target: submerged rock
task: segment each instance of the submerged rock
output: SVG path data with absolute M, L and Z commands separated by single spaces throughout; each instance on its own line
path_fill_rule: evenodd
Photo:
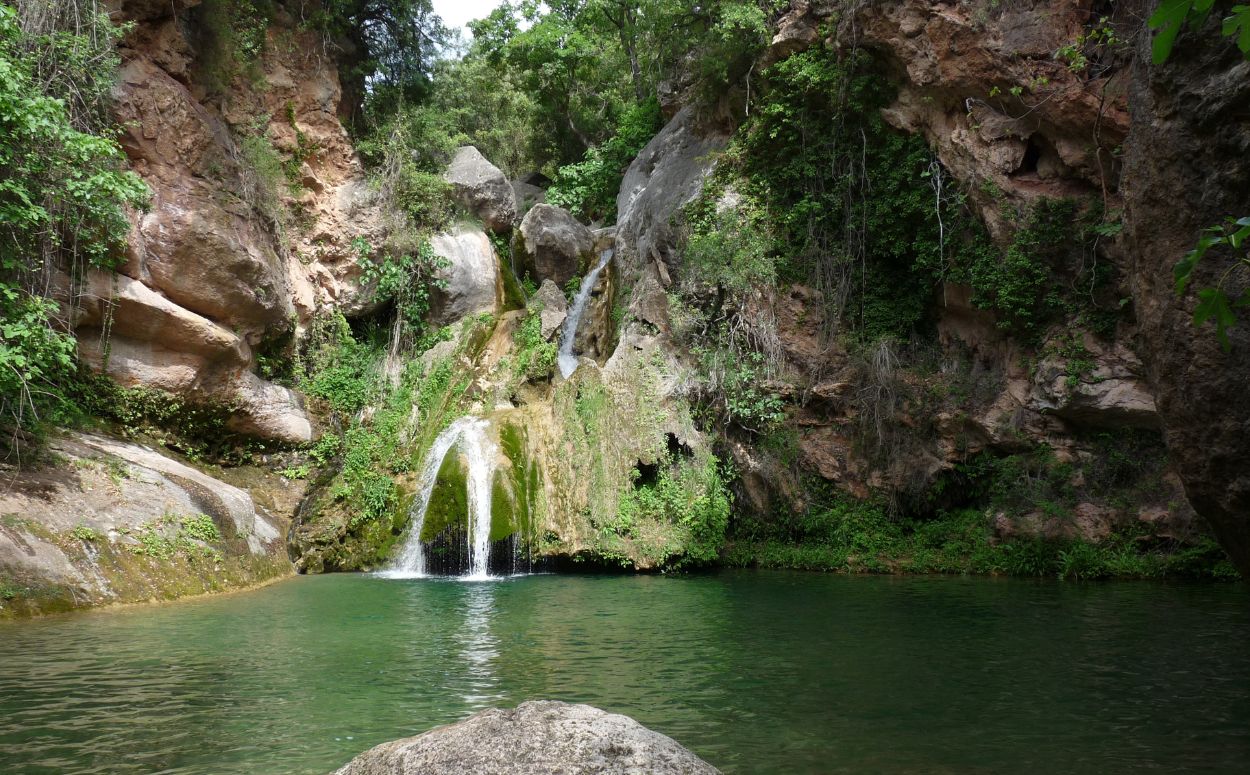
M 456 199 L 491 230 L 497 232 L 509 232 L 517 216 L 516 197 L 512 187 L 505 175 L 473 146 L 460 147 L 444 174 L 444 178 L 451 186 Z
M 587 705 L 548 701 L 531 701 L 510 710 L 488 708 L 457 724 L 440 727 L 418 736 L 385 743 L 363 753 L 334 775 L 533 775 L 555 773 L 596 773 L 600 775 L 714 775 L 718 771 L 670 738 L 650 730 L 626 716 L 609 713 Z

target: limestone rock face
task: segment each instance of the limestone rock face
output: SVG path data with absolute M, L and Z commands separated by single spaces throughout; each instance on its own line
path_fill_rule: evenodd
M 542 304 L 541 319 L 541 331 L 544 339 L 549 340 L 559 331 L 568 313 L 568 304 L 564 293 L 549 279 L 544 281 L 538 291 L 530 300 L 530 307 Z
M 1108 428 L 1158 428 L 1158 419 L 1154 399 L 1145 382 L 1144 368 L 1136 355 L 1123 346 L 1104 348 L 1091 337 L 1086 337 L 1085 344 L 1089 365 L 1081 371 L 1070 359 L 1057 355 L 1048 355 L 1036 366 L 1029 409 L 1050 413 L 1085 426 Z
M 221 186 L 198 174 L 218 160 L 229 141 L 224 124 L 191 96 L 189 89 L 145 57 L 128 61 L 120 72 L 120 124 L 128 129 L 121 141 L 153 192 L 150 211 L 139 216 L 126 273 L 164 293 L 174 302 L 194 312 L 254 336 L 283 324 L 292 312 L 285 268 L 249 206 L 239 198 L 226 195 Z
M 1149 36 L 1141 35 L 1137 66 L 1132 78 L 1133 122 L 1126 149 L 1126 230 L 1133 259 L 1133 297 L 1144 340 L 1147 370 L 1154 387 L 1167 446 L 1193 508 L 1207 520 L 1243 576 L 1250 577 L 1250 373 L 1250 327 L 1242 320 L 1230 330 L 1231 348 L 1224 352 L 1210 324 L 1194 328 L 1191 321 L 1199 288 L 1213 287 L 1237 257 L 1232 252 L 1212 252 L 1205 257 L 1185 296 L 1178 298 L 1173 289 L 1172 267 L 1196 242 L 1202 229 L 1250 213 L 1250 134 L 1246 131 L 1245 106 L 1250 103 L 1250 62 L 1244 61 L 1234 46 L 1218 40 L 1218 19 L 1212 18 L 1205 28 L 1187 33 L 1178 41 L 1168 62 L 1161 66 L 1149 65 Z M 1246 286 L 1246 276 L 1234 273 L 1225 289 L 1235 298 Z
M 431 322 L 440 326 L 449 324 L 468 315 L 486 312 L 493 313 L 499 309 L 502 296 L 502 283 L 498 258 L 487 234 L 475 226 L 461 225 L 449 232 L 437 235 L 430 241 L 435 254 L 447 260 L 448 265 L 439 271 L 439 277 L 445 284 L 445 288 L 433 288 L 431 294 Z
M 379 246 L 385 238 L 384 219 L 338 114 L 341 91 L 333 63 L 319 55 L 314 33 L 295 29 L 289 15 L 276 15 L 259 66 L 264 86 L 239 73 L 211 87 L 201 39 L 204 9 L 194 0 L 165 3 L 129 0 L 121 4 L 122 16 L 136 22 L 118 48 L 123 60 L 116 92 L 116 118 L 123 131 L 120 141 L 132 166 L 152 190 L 151 209 L 133 216 L 127 261 L 117 277 L 90 276 L 78 299 L 77 331 L 85 361 L 126 385 L 162 389 L 196 401 L 237 407 L 232 429 L 270 439 L 296 443 L 313 438 L 312 426 L 296 394 L 255 377 L 255 349 L 305 324 L 319 307 L 334 305 L 350 314 L 366 311 L 373 301 L 360 287 L 355 239 Z M 298 172 L 267 181 L 259 171 L 261 156 L 286 162 L 298 159 Z
M 579 222 L 566 210 L 549 204 L 538 204 L 531 208 L 522 221 L 514 243 L 521 265 L 539 282 L 550 279 L 559 287 L 578 275 L 589 262 L 594 246 L 594 237 L 590 229 Z
M 992 11 L 976 4 L 938 4 L 916 0 L 899 0 L 858 4 L 850 14 L 832 0 L 798 0 L 778 23 L 778 31 L 763 61 L 769 64 L 820 42 L 822 25 L 837 20 L 836 40 L 867 50 L 884 63 L 899 88 L 895 102 L 882 111 L 884 120 L 903 131 L 923 133 L 948 171 L 960 181 L 993 182 L 969 188 L 993 234 L 1001 237 L 1011 226 L 1000 216 L 996 195 L 1022 206 L 1042 197 L 1080 196 L 1094 187 L 1108 196 L 1108 207 L 1118 206 L 1118 166 L 1113 160 L 1130 127 L 1124 80 L 1111 68 L 1096 78 L 1070 70 L 1054 53 L 1077 38 L 1090 18 L 1089 5 L 1071 0 L 1006 4 Z
M 628 274 L 636 274 L 649 264 L 656 264 L 663 277 L 668 275 L 664 265 L 671 262 L 676 235 L 671 222 L 672 216 L 699 193 L 713 165 L 708 155 L 724 147 L 727 136 L 698 127 L 695 108 L 688 106 L 680 110 L 641 151 L 626 171 L 617 200 L 616 263 Z
M 54 464 L 0 472 L 0 573 L 18 591 L 12 601 L 0 601 L 0 617 L 38 613 L 112 603 L 176 597 L 255 583 L 291 571 L 285 552 L 286 516 L 260 510 L 247 492 L 143 446 L 92 434 L 76 434 L 50 441 Z M 223 540 L 209 544 L 181 532 L 181 519 L 210 516 Z
M 487 709 L 459 723 L 438 728 L 419 736 L 386 743 L 364 753 L 339 770 L 335 775 L 548 775 L 552 773 L 595 773 L 599 775 L 713 775 L 719 771 L 668 737 L 649 730 L 626 716 L 608 713 L 590 706 L 550 701 L 532 701 L 511 710 Z
M 474 215 L 481 219 L 488 229 L 498 233 L 510 231 L 517 217 L 516 195 L 505 175 L 473 146 L 460 147 L 444 173 L 444 178 L 451 186 L 456 199 Z

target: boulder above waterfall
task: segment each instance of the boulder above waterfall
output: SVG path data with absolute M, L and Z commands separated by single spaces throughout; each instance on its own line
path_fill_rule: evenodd
M 567 210 L 548 204 L 536 204 L 530 209 L 521 223 L 518 234 L 514 238 L 514 252 L 523 271 L 527 271 L 537 283 L 549 279 L 559 286 L 563 286 L 591 263 L 594 250 L 594 236 L 590 229 L 576 220 Z
M 447 260 L 447 265 L 439 270 L 438 276 L 443 282 L 444 287 L 431 289 L 430 322 L 437 326 L 447 325 L 468 315 L 486 312 L 493 313 L 497 311 L 502 297 L 502 286 L 499 263 L 490 240 L 484 231 L 472 225 L 461 224 L 449 232 L 437 235 L 430 240 L 435 254 Z
M 476 217 L 480 218 L 487 228 L 496 232 L 510 232 L 517 215 L 516 201 L 513 188 L 502 171 L 488 160 L 474 146 L 464 146 L 459 148 L 442 177 L 451 185 L 455 198 Z
M 367 751 L 337 771 L 336 775 L 483 775 L 505 772 L 511 775 L 535 775 L 562 772 L 607 775 L 715 775 L 718 771 L 670 738 L 650 730 L 626 716 L 609 713 L 587 705 L 548 701 L 531 701 L 510 710 L 486 709 L 459 723 L 440 727 L 415 737 L 385 743 Z

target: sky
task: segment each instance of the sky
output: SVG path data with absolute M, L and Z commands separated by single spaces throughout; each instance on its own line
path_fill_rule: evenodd
M 485 17 L 499 4 L 499 0 L 433 0 L 433 6 L 435 11 L 444 21 L 449 28 L 463 28 L 468 21 Z M 466 39 L 471 36 L 466 27 L 463 31 Z

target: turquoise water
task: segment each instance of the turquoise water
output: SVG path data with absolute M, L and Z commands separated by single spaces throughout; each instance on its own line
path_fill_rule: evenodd
M 534 576 L 481 583 L 339 575 L 296 579 L 254 592 L 169 605 L 0 624 L 0 773 L 326 773 L 369 746 L 461 718 L 479 708 L 543 697 L 584 702 L 627 714 L 680 741 L 728 773 L 984 773 L 1245 772 L 1250 765 L 1250 594 L 1244 585 L 1067 584 L 985 579 L 851 577 L 740 571 L 697 577 Z

